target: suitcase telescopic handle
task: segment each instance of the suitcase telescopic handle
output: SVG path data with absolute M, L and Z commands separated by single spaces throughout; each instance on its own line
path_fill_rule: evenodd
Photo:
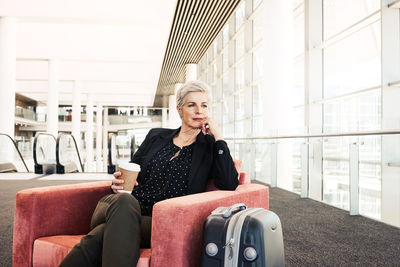
M 222 216 L 225 218 L 229 218 L 232 214 L 233 213 L 237 211 L 243 210 L 247 208 L 245 204 L 243 203 L 239 203 L 235 204 L 229 207 L 223 212 Z

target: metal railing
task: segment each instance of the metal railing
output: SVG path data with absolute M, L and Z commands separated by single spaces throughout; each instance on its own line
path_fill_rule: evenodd
M 13 144 L 16 150 L 17 151 L 20 158 L 24 165 L 24 166 L 28 173 L 29 171 L 29 170 L 21 153 L 19 149 L 18 148 L 17 144 L 13 138 L 9 135 L 8 134 L 0 133 L 1 136 L 6 136 Z
M 37 121 L 37 113 L 35 111 L 21 107 L 17 106 L 15 108 L 15 116 L 30 120 Z
M 270 136 L 260 137 L 254 137 L 232 138 L 225 138 L 225 140 L 230 140 L 234 141 L 239 140 L 261 140 L 282 139 L 297 139 L 302 138 L 331 137 L 335 137 L 356 136 L 381 135 L 383 135 L 400 134 L 400 130 L 396 129 L 392 129 L 394 130 L 383 130 L 367 131 L 351 132 L 335 133 L 315 134 L 293 135 Z
M 134 115 L 136 116 L 130 115 L 109 115 L 108 118 L 110 125 L 127 124 L 143 123 L 160 122 L 162 121 L 162 116 L 160 115 L 143 116 Z
M 117 169 L 118 163 L 118 159 L 120 155 L 119 149 L 117 148 L 116 139 L 117 135 L 114 133 L 110 133 L 108 137 L 108 166 L 107 170 L 109 174 L 110 174 L 114 173 Z M 133 156 L 137 149 L 137 148 L 135 140 L 135 135 L 133 135 L 130 140 L 130 160 L 132 160 Z M 114 162 L 113 157 L 113 151 L 116 151 L 117 155 L 116 156 L 116 162 Z
M 387 135 L 400 135 L 400 129 L 394 129 L 392 130 L 380 130 L 370 131 L 348 132 L 333 133 L 311 134 L 287 135 L 265 136 L 259 137 L 225 138 L 226 141 L 233 141 L 234 145 L 242 143 L 239 141 L 251 141 L 251 144 L 257 144 L 259 143 L 254 141 L 269 140 L 273 142 L 268 143 L 271 155 L 269 163 L 270 177 L 271 178 L 270 185 L 272 187 L 277 187 L 278 149 L 279 140 L 290 139 L 304 139 L 300 146 L 301 178 L 301 198 L 308 198 L 310 195 L 309 178 L 311 174 L 311 170 L 309 170 L 309 153 L 311 153 L 309 148 L 310 142 L 313 138 L 346 137 L 382 136 Z M 375 163 L 379 164 L 380 162 L 368 160 L 364 162 L 360 162 L 360 155 L 359 146 L 364 144 L 359 142 L 350 141 L 348 150 L 349 156 L 347 161 L 349 162 L 349 207 L 350 215 L 356 215 L 360 214 L 359 209 L 359 199 L 360 193 L 359 184 L 360 172 L 359 165 L 366 162 L 369 164 Z M 319 163 L 322 164 L 322 160 L 329 161 L 330 157 L 324 158 L 322 153 L 311 157 L 314 162 L 319 157 Z M 385 166 L 400 166 L 397 162 L 386 162 Z M 320 146 L 321 152 L 324 149 Z
M 40 137 L 41 136 L 49 136 L 54 140 L 55 146 L 57 142 L 57 141 L 53 134 L 47 133 L 37 133 L 34 139 L 33 148 L 33 157 L 35 169 L 35 173 L 38 174 L 42 174 L 44 171 L 46 174 L 50 174 L 55 172 L 56 170 L 56 163 L 47 163 L 47 162 L 42 164 L 38 163 L 38 160 L 37 155 L 38 149 L 37 144 Z M 45 154 L 43 150 L 41 149 L 43 154 Z
M 74 143 L 74 146 L 78 157 L 82 172 L 84 172 L 84 168 L 79 151 L 79 149 L 76 141 L 73 135 L 71 134 L 64 133 L 60 133 L 57 138 L 56 143 L 56 160 L 57 168 L 56 166 L 57 172 L 58 173 L 65 173 L 65 167 L 60 161 L 60 141 L 63 136 L 66 136 L 71 137 Z

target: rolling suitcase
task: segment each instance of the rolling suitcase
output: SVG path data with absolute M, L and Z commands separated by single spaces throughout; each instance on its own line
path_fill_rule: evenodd
M 248 210 L 244 204 L 236 204 L 230 207 L 220 207 L 214 210 L 205 222 L 204 227 L 203 249 L 202 256 L 202 267 L 226 267 L 230 266 L 235 267 L 246 267 L 285 266 L 282 230 L 279 218 L 274 212 L 259 208 L 249 208 Z

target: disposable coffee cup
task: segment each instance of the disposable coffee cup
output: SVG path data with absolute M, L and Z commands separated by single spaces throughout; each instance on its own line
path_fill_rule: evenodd
M 136 183 L 137 178 L 140 171 L 140 165 L 134 163 L 130 163 L 126 162 L 127 163 L 121 163 L 119 166 L 119 171 L 121 172 L 121 176 L 118 178 L 124 180 L 124 182 L 122 185 L 124 189 L 122 190 L 117 190 L 118 192 L 123 193 L 131 193 Z

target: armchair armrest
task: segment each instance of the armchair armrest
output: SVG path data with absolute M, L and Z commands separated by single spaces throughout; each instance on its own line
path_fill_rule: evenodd
M 251 182 L 250 174 L 246 172 L 240 172 L 239 177 L 239 185 L 244 184 L 250 184 Z
M 179 267 L 200 266 L 203 231 L 203 225 L 206 218 L 216 207 L 223 206 L 229 206 L 236 203 L 244 203 L 249 207 L 259 207 L 269 209 L 269 192 L 268 187 L 257 184 L 245 184 L 240 186 L 234 191 L 214 191 L 190 195 L 166 200 L 156 203 L 153 209 L 152 230 L 151 242 L 152 252 L 151 267 L 168 266 L 172 266 Z
M 40 237 L 45 236 L 65 234 L 86 234 L 89 230 L 91 217 L 99 199 L 105 195 L 111 193 L 110 188 L 111 181 L 101 182 L 84 183 L 78 184 L 46 187 L 23 190 L 17 193 L 14 220 L 13 243 L 13 266 L 32 266 L 32 252 L 34 240 Z

